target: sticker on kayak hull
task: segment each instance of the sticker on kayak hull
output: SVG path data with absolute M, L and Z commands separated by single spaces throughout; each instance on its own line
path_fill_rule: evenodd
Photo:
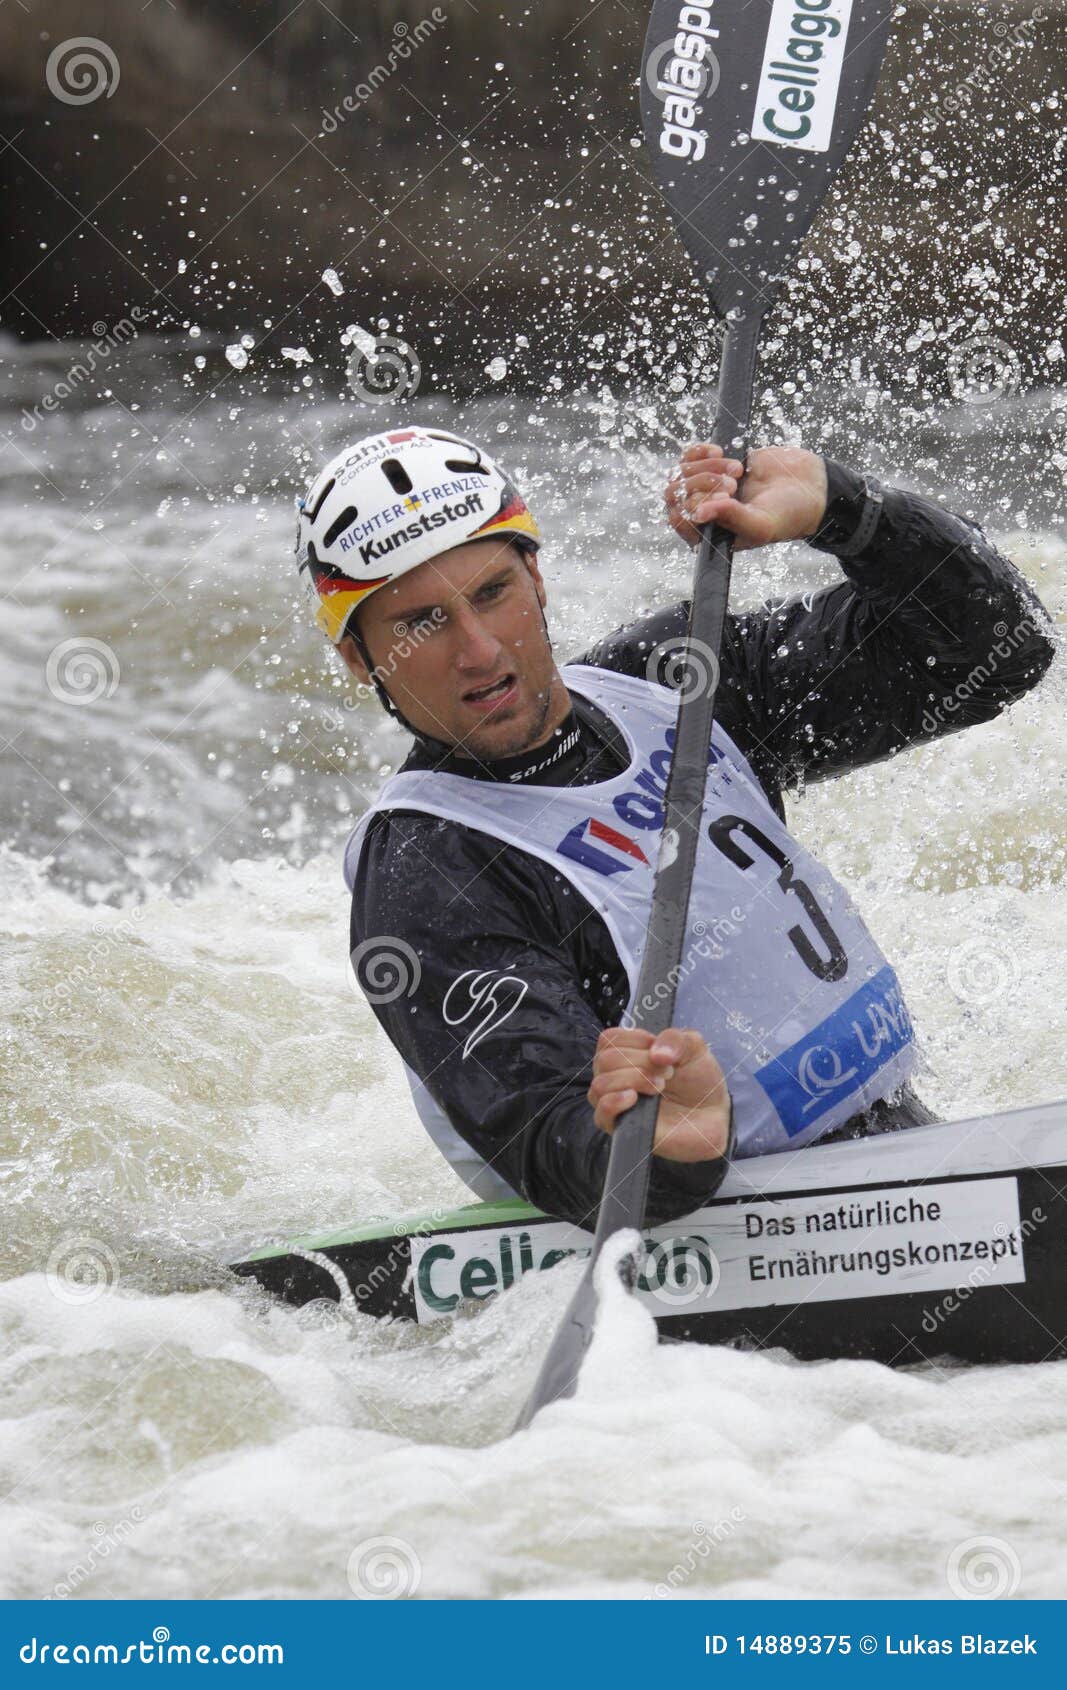
M 774 0 L 751 130 L 752 139 L 807 151 L 826 152 L 831 144 L 853 0 Z
M 1016 1177 L 806 1194 L 777 1201 L 744 1201 L 705 1209 L 674 1225 L 649 1230 L 636 1295 L 657 1315 L 725 1312 L 770 1306 L 955 1290 L 1021 1283 L 1026 1279 Z M 558 1221 L 411 1238 L 414 1296 L 420 1324 L 446 1317 L 464 1300 L 483 1300 L 508 1287 L 527 1272 L 548 1268 L 567 1256 L 588 1257 L 592 1234 Z
M 984 1285 L 1020 1283 L 1025 1279 L 1016 1178 L 1009 1178 L 809 1195 L 777 1203 L 759 1201 L 732 1206 L 715 1232 L 722 1276 L 719 1290 L 709 1308 L 731 1309 L 950 1290 L 969 1283 Z

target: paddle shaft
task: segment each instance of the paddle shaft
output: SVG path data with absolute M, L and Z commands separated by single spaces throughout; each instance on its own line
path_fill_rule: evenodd
M 672 1025 L 680 967 L 684 953 L 692 879 L 700 836 L 723 631 L 728 604 L 734 537 L 728 530 L 709 523 L 701 531 L 686 644 L 697 674 L 707 665 L 708 684 L 681 696 L 674 752 L 665 795 L 665 817 L 648 930 L 631 1018 L 633 1025 L 657 1035 Z M 606 1240 L 621 1228 L 642 1226 L 660 1097 L 641 1095 L 614 1128 L 590 1267 Z M 743 458 L 750 418 L 753 383 L 762 317 L 747 317 L 727 322 L 721 363 L 713 443 Z
M 761 324 L 779 292 L 788 259 L 805 236 L 865 117 L 883 58 L 895 0 L 850 0 L 844 31 L 822 1 L 801 14 L 775 0 L 714 0 L 715 7 L 654 0 L 643 58 L 640 103 L 655 176 L 717 315 L 726 325 L 714 441 L 738 455 L 746 437 Z M 711 685 L 681 697 L 647 943 L 631 1019 L 636 1026 L 658 1034 L 672 1023 L 702 816 L 720 647 L 728 600 L 733 540 L 714 525 L 702 533 L 687 640 L 691 659 L 709 663 Z M 643 1222 L 660 1099 L 641 1097 L 614 1130 L 591 1260 L 518 1422 L 524 1428 L 542 1405 L 572 1394 L 597 1315 L 592 1266 L 609 1236 Z M 809 71 L 799 97 L 793 85 L 778 97 L 782 53 L 800 44 L 795 63 L 811 65 L 814 34 L 841 40 L 841 57 L 825 56 L 821 76 Z M 786 49 L 782 35 L 789 12 L 793 34 Z
M 708 684 L 680 698 L 673 757 L 665 795 L 663 832 L 654 885 L 649 928 L 634 1003 L 633 1024 L 656 1034 L 671 1026 L 688 921 L 688 907 L 702 821 L 721 644 L 728 602 L 734 536 L 716 524 L 702 527 L 685 649 L 708 666 Z M 593 1248 L 585 1274 L 549 1349 L 515 1429 L 525 1428 L 543 1405 L 573 1394 L 596 1318 L 595 1265 L 605 1242 L 618 1231 L 643 1225 L 660 1097 L 642 1095 L 618 1122 L 613 1133 Z M 713 443 L 744 457 L 762 315 L 727 321 L 721 365 Z

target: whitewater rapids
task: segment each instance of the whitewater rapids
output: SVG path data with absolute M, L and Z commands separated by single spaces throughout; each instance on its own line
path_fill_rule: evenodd
M 275 400 L 231 428 L 221 403 L 189 433 L 162 401 L 131 424 L 108 406 L 56 417 L 8 465 L 0 568 L 11 637 L 0 667 L 6 843 L 0 855 L 3 1051 L 0 1061 L 0 1594 L 10 1597 L 755 1597 L 1062 1596 L 1067 1474 L 1067 1366 L 886 1370 L 872 1363 L 797 1364 L 788 1357 L 659 1345 L 647 1314 L 612 1295 L 577 1397 L 504 1440 L 573 1284 L 573 1263 L 520 1285 L 486 1309 L 425 1330 L 286 1308 L 225 1273 L 226 1256 L 255 1241 L 466 1200 L 463 1190 L 423 1136 L 392 1052 L 347 980 L 347 907 L 339 861 L 346 832 L 404 743 L 368 702 L 354 709 L 295 598 L 287 492 L 297 477 Z M 1065 665 L 1061 657 L 1040 689 L 999 722 L 801 796 L 790 823 L 849 885 L 901 977 L 923 1041 L 922 1096 L 956 1117 L 1067 1095 Z M 660 531 L 654 496 L 671 438 L 612 445 L 596 414 L 515 401 L 413 410 L 494 440 L 547 520 L 546 571 L 561 657 L 648 605 L 683 596 L 690 561 Z M 1062 624 L 1067 608 L 1067 550 L 1053 487 L 1042 506 L 975 476 L 974 505 Z M 738 562 L 740 602 L 833 579 L 833 562 L 795 548 Z M 72 703 L 49 661 L 63 641 L 91 638 L 115 656 L 96 701 Z M 944 463 L 983 465 L 995 455 L 973 417 L 954 417 L 937 434 Z M 300 423 L 331 450 L 352 418 L 325 407 Z M 12 348 L 11 424 L 41 371 Z M 875 470 L 902 481 L 906 456 L 882 435 Z M 1023 439 L 1029 419 L 1005 407 L 997 439 Z M 848 462 L 871 463 L 847 437 L 831 444 Z

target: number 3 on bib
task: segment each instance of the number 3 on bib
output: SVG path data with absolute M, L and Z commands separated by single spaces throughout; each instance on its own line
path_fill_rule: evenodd
M 757 826 L 743 817 L 724 815 L 712 822 L 708 829 L 709 837 L 720 852 L 732 863 L 743 871 L 755 866 L 756 860 L 734 836 L 742 834 L 778 868 L 778 885 L 783 893 L 797 898 L 827 954 L 821 954 L 800 924 L 789 929 L 787 936 L 808 969 L 822 981 L 835 982 L 843 978 L 848 970 L 848 956 L 837 934 L 808 884 L 795 876 L 793 863 L 787 854 Z

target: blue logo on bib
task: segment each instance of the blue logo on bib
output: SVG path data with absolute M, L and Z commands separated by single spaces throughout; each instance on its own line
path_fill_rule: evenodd
M 858 1092 L 888 1063 L 913 1041 L 913 1026 L 894 971 L 888 964 L 823 1022 L 754 1075 L 773 1104 L 789 1137 L 797 1136 L 837 1104 Z

